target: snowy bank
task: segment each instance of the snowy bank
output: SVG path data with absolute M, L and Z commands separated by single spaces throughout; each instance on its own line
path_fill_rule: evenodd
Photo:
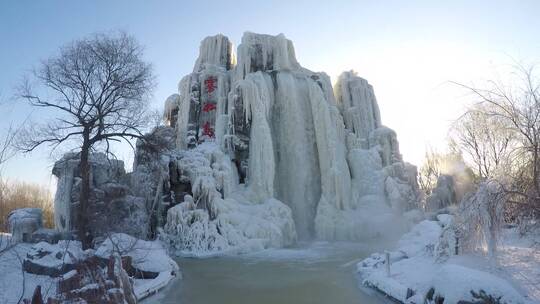
M 69 293 L 73 290 L 65 290 L 66 286 L 71 286 L 70 280 L 75 276 L 84 274 L 80 273 L 80 263 L 86 263 L 91 266 L 95 266 L 106 272 L 109 256 L 124 257 L 129 257 L 130 261 L 123 266 L 133 282 L 133 291 L 136 298 L 140 300 L 157 292 L 166 286 L 174 279 L 181 276 L 180 270 L 176 262 L 169 257 L 165 249 L 159 241 L 146 241 L 137 239 L 126 234 L 112 234 L 95 250 L 82 251 L 80 241 L 61 241 L 57 244 L 42 242 L 36 244 L 18 243 L 0 253 L 0 291 L 0 303 L 17 303 L 20 298 L 31 298 L 32 294 L 37 286 L 41 286 L 42 294 L 45 300 L 51 297 L 61 298 L 60 293 Z M 83 292 L 84 288 L 91 289 L 95 284 L 88 284 L 74 292 Z M 9 240 L 9 234 L 1 234 L 2 240 Z
M 447 228 L 453 218 L 448 215 L 439 215 L 436 221 L 425 220 L 416 225 L 412 230 L 400 239 L 397 250 L 383 253 L 375 253 L 357 264 L 357 270 L 359 278 L 364 285 L 377 289 L 392 298 L 403 303 L 530 303 L 526 293 L 519 286 L 516 282 L 507 280 L 508 275 L 488 262 L 486 258 L 470 254 L 456 255 L 456 248 L 452 241 L 456 239 L 450 236 Z M 536 265 L 540 261 L 530 261 L 532 268 Z M 386 260 L 390 261 L 389 274 Z
M 166 250 L 162 245 L 160 241 L 144 241 L 122 233 L 118 233 L 110 236 L 96 249 L 95 255 L 105 259 L 117 253 L 122 256 L 128 256 L 132 258 L 131 262 L 136 271 L 141 273 L 142 278 L 135 278 L 134 283 L 134 291 L 138 301 L 155 293 L 163 288 L 173 280 L 177 276 L 181 277 L 180 269 L 176 262 L 168 256 Z M 151 277 L 145 279 L 145 275 Z

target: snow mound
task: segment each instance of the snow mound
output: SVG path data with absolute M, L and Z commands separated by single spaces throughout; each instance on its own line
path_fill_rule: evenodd
M 434 221 L 424 220 L 415 226 L 399 240 L 398 245 L 399 250 L 403 252 L 410 257 L 418 255 L 425 252 L 429 248 L 434 248 L 438 242 L 442 231 L 441 227 L 438 223 Z
M 458 265 L 449 264 L 443 266 L 434 274 L 432 283 L 436 295 L 444 297 L 446 303 L 457 303 L 460 301 L 478 301 L 479 297 L 482 293 L 481 291 L 495 299 L 499 298 L 501 303 L 506 303 L 511 304 L 516 303 L 526 303 L 523 298 L 507 281 L 486 272 L 476 270 Z

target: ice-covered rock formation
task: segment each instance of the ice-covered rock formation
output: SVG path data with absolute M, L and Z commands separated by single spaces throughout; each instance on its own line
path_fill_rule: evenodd
M 418 193 L 415 167 L 403 162 L 395 132 L 382 125 L 380 113 L 372 86 L 351 71 L 343 73 L 333 88 L 328 75 L 303 68 L 297 60 L 292 42 L 282 34 L 276 36 L 245 33 L 235 55 L 230 40 L 222 35 L 207 37 L 201 43 L 199 55 L 192 72 L 181 79 L 176 93 L 166 99 L 164 112 L 165 126 L 157 128 L 137 145 L 133 172 L 124 177 L 130 187 L 125 194 L 143 200 L 148 219 L 140 227 L 148 227 L 150 238 L 158 235 L 169 242 L 177 253 L 203 255 L 291 245 L 296 239 L 353 240 L 374 237 L 401 228 L 401 214 L 415 207 Z M 55 198 L 57 226 L 61 229 L 72 228 L 72 206 L 76 199 L 78 161 L 69 155 L 56 165 L 54 171 L 59 178 L 59 190 Z M 106 182 L 96 186 L 97 201 L 102 200 Z M 124 230 L 117 232 L 138 233 Z
M 137 237 L 146 237 L 149 229 L 148 224 L 148 215 L 144 199 L 138 196 L 134 196 L 129 186 L 129 177 L 125 171 L 123 162 L 115 159 L 108 159 L 104 153 L 93 153 L 90 157 L 91 190 L 89 200 L 88 213 L 85 215 L 88 219 L 91 232 L 94 237 L 104 236 L 111 232 L 122 232 L 129 233 Z M 80 159 L 77 153 L 67 153 L 63 158 L 56 162 L 53 168 L 53 173 L 58 179 L 58 184 L 54 202 L 55 210 L 55 228 L 61 232 L 70 232 L 76 229 L 76 220 L 79 204 L 80 186 L 81 182 L 79 166 Z
M 457 204 L 456 187 L 454 180 L 454 176 L 443 174 L 438 177 L 436 186 L 433 190 L 431 195 L 426 199 L 426 205 L 425 209 L 429 211 L 436 211 L 443 208 L 453 205 Z
M 172 202 L 181 204 L 169 209 L 164 231 L 179 240 L 176 244 L 179 250 L 225 249 L 221 244 L 232 245 L 239 236 L 250 238 L 249 234 L 256 230 L 256 238 L 265 238 L 267 243 L 277 246 L 290 243 L 295 227 L 299 239 L 356 240 L 381 234 L 391 227 L 398 229 L 400 214 L 415 207 L 418 193 L 415 167 L 403 162 L 395 132 L 382 125 L 380 112 L 372 86 L 351 71 L 342 74 L 333 88 L 327 74 L 309 71 L 298 64 L 292 42 L 282 34 L 276 36 L 248 33 L 244 34 L 235 59 L 230 41 L 221 34 L 203 39 L 193 72 L 180 81 L 178 94 L 167 98 L 165 116 L 169 125 L 175 127 L 178 156 L 169 167 L 175 167 L 187 191 Z M 272 214 L 292 215 L 294 227 L 287 221 L 281 221 L 263 211 L 270 201 Z M 261 216 L 257 219 L 237 216 L 229 230 L 222 227 L 236 212 Z M 201 144 L 213 149 L 211 153 L 201 152 Z M 271 225 L 252 230 L 255 222 Z M 187 158 L 191 168 L 181 162 Z M 276 237 L 267 231 L 277 232 Z M 259 235 L 263 231 L 270 234 Z
M 29 242 L 32 234 L 43 226 L 43 219 L 42 210 L 38 208 L 22 208 L 20 209 L 16 209 L 10 212 L 7 218 L 9 227 L 9 231 L 12 235 L 12 240 L 16 242 Z

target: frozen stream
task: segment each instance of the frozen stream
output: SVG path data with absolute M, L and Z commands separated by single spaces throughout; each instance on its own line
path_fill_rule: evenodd
M 145 303 L 171 303 L 204 304 L 214 303 L 227 304 L 279 304 L 283 303 L 310 304 L 359 303 L 363 304 L 378 303 L 390 303 L 379 294 L 364 288 L 359 288 L 355 276 L 356 262 L 379 248 L 383 245 L 371 246 L 352 243 L 334 243 L 318 242 L 316 243 L 303 244 L 296 248 L 267 250 L 262 252 L 234 257 L 225 257 L 205 259 L 193 259 L 185 258 L 177 259 L 183 273 L 183 280 L 177 280 L 153 298 L 148 299 Z

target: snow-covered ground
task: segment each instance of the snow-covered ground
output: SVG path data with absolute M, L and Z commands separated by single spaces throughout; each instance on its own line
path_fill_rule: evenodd
M 505 231 L 502 245 L 499 252 L 498 261 L 501 268 L 510 278 L 520 286 L 528 297 L 536 302 L 540 302 L 540 233 L 532 233 L 526 237 L 522 238 L 515 229 L 510 229 Z
M 136 239 L 125 234 L 114 234 L 96 249 L 96 255 L 106 258 L 114 251 L 132 257 L 133 265 L 139 270 L 159 273 L 155 279 L 134 279 L 134 289 L 137 299 L 142 299 L 159 291 L 177 277 L 182 277 L 179 268 L 175 261 L 169 257 L 159 241 L 145 241 Z M 37 244 L 20 243 L 8 248 L 0 254 L 0 304 L 7 303 L 18 303 L 21 298 L 31 298 L 33 292 L 39 284 L 42 288 L 42 294 L 45 299 L 55 294 L 58 279 L 43 275 L 36 275 L 28 273 L 22 271 L 23 260 L 34 247 L 50 247 L 54 249 L 59 246 L 42 242 Z M 10 234 L 1 234 L 0 252 L 9 242 Z M 54 257 L 46 256 L 39 261 L 45 264 L 48 260 L 51 267 L 55 265 Z M 76 244 L 72 241 L 71 245 Z
M 96 250 L 96 255 L 106 259 L 114 252 L 119 252 L 123 255 L 127 255 L 131 257 L 134 265 L 139 270 L 159 273 L 157 277 L 153 279 L 135 279 L 134 284 L 134 289 L 137 299 L 142 299 L 157 292 L 166 286 L 177 276 L 181 277 L 180 269 L 175 261 L 168 256 L 166 250 L 162 245 L 160 241 L 148 241 L 140 240 L 123 233 L 118 233 L 112 235 L 103 242 Z
M 496 260 L 491 260 L 479 253 L 470 253 L 457 255 L 453 254 L 454 246 L 446 246 L 448 255 L 442 254 L 445 246 L 441 246 L 441 236 L 449 218 L 439 217 L 439 221 L 423 221 L 418 224 L 398 242 L 397 249 L 389 252 L 390 266 L 389 276 L 386 264 L 386 253 L 376 253 L 356 265 L 361 283 L 379 290 L 393 298 L 404 303 L 425 303 L 426 298 L 434 300 L 438 297 L 444 297 L 444 303 L 456 303 L 461 300 L 474 302 L 485 295 L 500 299 L 500 303 L 540 303 L 540 259 L 538 235 L 530 235 L 522 239 L 514 229 L 508 229 L 504 231 L 499 253 Z M 472 293 L 476 293 L 476 299 Z
M 33 244 L 21 243 L 0 254 L 0 303 L 16 303 L 23 298 L 30 298 L 37 285 L 42 285 L 42 293 L 45 298 L 56 293 L 56 280 L 48 276 L 44 276 L 25 273 L 22 270 L 23 259 L 30 250 Z

